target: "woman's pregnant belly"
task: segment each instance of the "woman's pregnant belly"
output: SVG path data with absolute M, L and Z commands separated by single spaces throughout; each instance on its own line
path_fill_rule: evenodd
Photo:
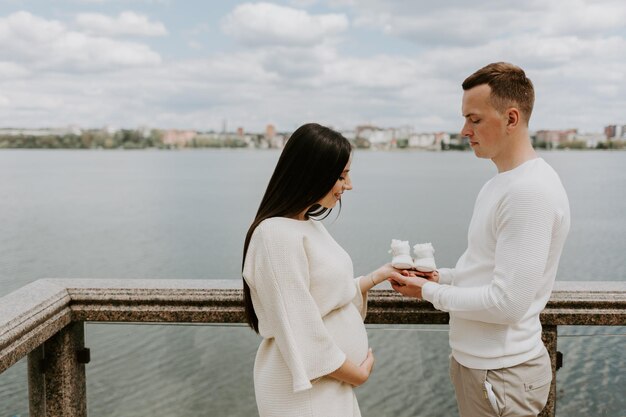
M 329 333 L 334 339 L 339 348 L 345 353 L 348 359 L 358 366 L 364 361 L 367 355 L 368 347 L 368 342 L 366 330 L 362 319 L 356 307 L 351 303 L 332 311 L 322 318 Z

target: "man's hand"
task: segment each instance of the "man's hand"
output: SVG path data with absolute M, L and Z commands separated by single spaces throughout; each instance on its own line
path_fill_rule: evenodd
M 406 296 L 415 298 L 422 299 L 422 288 L 425 283 L 429 282 L 429 280 L 417 275 L 418 274 L 422 275 L 426 273 L 415 271 L 406 271 L 402 271 L 401 275 L 389 280 L 393 289 L 397 292 Z M 433 273 L 428 273 L 431 277 L 436 271 Z M 437 282 L 438 280 L 438 272 L 437 274 Z M 434 279 L 430 280 L 434 282 Z
M 437 270 L 430 272 L 412 271 L 410 272 L 414 272 L 416 276 L 420 276 L 430 281 L 438 283 L 439 281 L 439 272 Z

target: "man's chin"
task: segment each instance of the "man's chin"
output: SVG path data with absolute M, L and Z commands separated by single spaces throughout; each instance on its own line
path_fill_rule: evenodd
M 473 150 L 476 157 L 483 159 L 492 159 L 487 155 L 486 155 L 479 150 L 478 148 L 474 148 Z

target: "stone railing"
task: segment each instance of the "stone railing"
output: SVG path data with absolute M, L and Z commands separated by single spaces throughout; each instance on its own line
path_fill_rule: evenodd
M 133 280 L 45 279 L 30 284 L 0 299 L 0 374 L 27 355 L 30 417 L 57 416 L 86 416 L 85 364 L 89 362 L 89 349 L 84 348 L 84 322 L 135 322 L 186 323 L 240 323 L 244 321 L 241 289 L 239 280 Z M 557 282 L 551 298 L 541 317 L 544 341 L 552 359 L 553 373 L 558 369 L 560 359 L 557 349 L 557 325 L 587 325 L 626 326 L 626 282 Z M 447 324 L 448 314 L 434 309 L 430 303 L 404 298 L 389 290 L 379 290 L 370 292 L 367 324 Z M 550 398 L 542 416 L 554 416 L 556 407 L 556 378 L 553 378 Z

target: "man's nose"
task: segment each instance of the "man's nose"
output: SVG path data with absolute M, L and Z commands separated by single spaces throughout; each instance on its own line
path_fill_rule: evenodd
M 465 136 L 470 137 L 473 135 L 473 131 L 468 121 L 466 121 L 463 126 L 462 130 L 461 131 L 461 136 Z

